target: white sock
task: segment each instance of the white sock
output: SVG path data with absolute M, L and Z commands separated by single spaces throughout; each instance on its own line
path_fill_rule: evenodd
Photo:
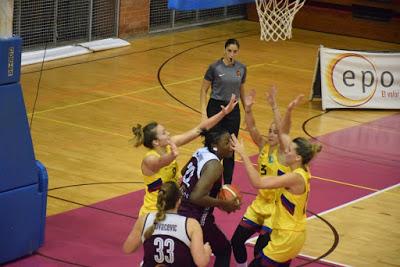
M 245 263 L 236 263 L 236 267 L 247 267 L 247 265 L 248 267 L 247 262 L 243 262 Z

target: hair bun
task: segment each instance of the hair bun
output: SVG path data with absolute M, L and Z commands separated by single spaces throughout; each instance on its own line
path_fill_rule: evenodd
M 318 143 L 312 143 L 312 151 L 313 155 L 315 155 L 321 151 L 322 149 L 322 145 Z
M 142 126 L 141 124 L 137 124 L 137 125 L 132 127 L 132 132 L 134 136 L 133 141 L 134 139 L 134 146 L 137 147 L 143 144 L 144 135 Z
M 137 135 L 142 133 L 143 131 L 142 132 L 142 128 L 141 124 L 137 124 L 137 125 L 132 127 L 132 131 L 133 135 L 137 136 Z

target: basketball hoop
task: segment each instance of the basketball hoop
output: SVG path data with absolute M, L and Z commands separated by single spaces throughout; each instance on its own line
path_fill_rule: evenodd
M 306 0 L 297 0 L 293 1 L 287 0 L 255 0 L 260 23 L 261 31 L 260 39 L 266 41 L 275 41 L 289 39 L 292 37 L 292 22 L 295 15 L 298 11 L 304 4 Z

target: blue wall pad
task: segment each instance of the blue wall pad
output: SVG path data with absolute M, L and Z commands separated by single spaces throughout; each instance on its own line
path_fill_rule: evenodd
M 0 253 L 0 264 L 7 262 L 26 255 L 31 254 L 41 246 L 44 239 L 45 215 L 46 202 L 44 200 L 47 196 L 47 177 L 44 172 L 38 170 L 41 174 L 42 181 L 37 184 L 27 186 L 1 193 L 0 194 Z M 39 191 L 39 184 L 46 185 L 42 187 L 42 192 Z
M 21 88 L 19 83 L 0 85 L 0 121 L 1 125 L 0 136 L 0 192 L 27 185 L 37 183 L 37 177 L 35 164 L 35 160 L 31 138 Z
M 47 171 L 43 164 L 35 159 L 27 116 L 21 87 L 19 83 L 21 55 L 21 39 L 14 37 L 9 39 L 0 38 L 0 167 L 0 264 L 7 262 L 32 253 L 38 249 L 44 242 L 48 181 Z
M 1 61 L 0 66 L 0 85 L 5 84 L 20 82 L 21 53 L 22 41 L 21 37 L 13 36 L 15 37 L 4 38 L 0 38 L 0 57 Z

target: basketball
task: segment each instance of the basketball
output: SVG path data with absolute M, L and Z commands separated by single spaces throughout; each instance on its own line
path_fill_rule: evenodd
M 239 199 L 238 200 L 240 204 L 242 200 L 242 198 L 239 187 L 238 186 L 231 184 L 226 184 L 224 185 L 223 185 L 218 194 L 218 198 L 224 200 L 230 200 L 235 198 Z

